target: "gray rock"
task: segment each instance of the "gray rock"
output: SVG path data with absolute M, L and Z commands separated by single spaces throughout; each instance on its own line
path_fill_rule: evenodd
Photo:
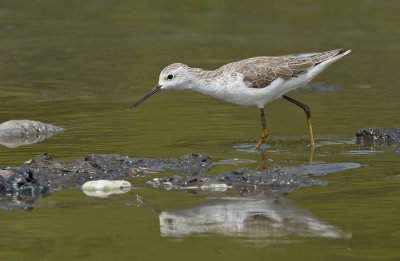
M 63 130 L 63 128 L 50 124 L 43 123 L 39 121 L 23 120 L 11 120 L 0 124 L 0 144 L 1 144 L 7 147 L 14 147 L 36 143 L 50 137 Z

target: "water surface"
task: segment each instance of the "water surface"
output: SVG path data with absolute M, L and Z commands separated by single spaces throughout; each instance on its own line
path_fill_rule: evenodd
M 311 106 L 317 146 L 313 160 L 325 162 L 358 162 L 364 167 L 327 176 L 328 186 L 307 188 L 297 191 L 281 200 L 282 207 L 287 202 L 299 213 L 303 213 L 341 233 L 342 237 L 327 237 L 310 233 L 257 234 L 225 233 L 219 229 L 203 230 L 177 237 L 163 234 L 160 213 L 172 213 L 176 216 L 215 205 L 226 197 L 240 197 L 234 190 L 224 194 L 193 194 L 152 188 L 144 182 L 153 177 L 129 180 L 141 190 L 105 198 L 89 198 L 79 190 L 60 191 L 46 198 L 39 199 L 31 212 L 1 210 L 0 254 L 1 260 L 96 259 L 176 260 L 180 259 L 205 260 L 266 260 L 397 260 L 400 256 L 398 245 L 400 237 L 399 207 L 400 165 L 398 148 L 372 148 L 361 151 L 353 139 L 356 129 L 369 126 L 388 127 L 399 126 L 399 42 L 398 1 L 305 1 L 301 3 L 276 1 L 114 1 L 2 1 L 0 5 L 0 122 L 15 119 L 37 120 L 63 127 L 66 131 L 40 143 L 14 148 L 0 147 L 0 166 L 17 166 L 40 153 L 49 151 L 56 160 L 70 161 L 88 154 L 113 153 L 135 157 L 177 157 L 190 152 L 207 154 L 215 161 L 236 158 L 250 159 L 257 162 L 235 166 L 222 164 L 210 172 L 217 173 L 241 167 L 260 167 L 260 155 L 252 150 L 261 131 L 258 109 L 230 104 L 189 91 L 159 93 L 133 111 L 128 110 L 129 106 L 157 84 L 158 75 L 162 68 L 173 62 L 180 62 L 207 69 L 214 69 L 228 62 L 259 55 L 277 55 L 323 51 L 338 48 L 352 48 L 352 53 L 333 65 L 313 81 L 341 85 L 342 91 L 329 93 L 316 93 L 304 90 L 292 92 L 291 96 Z M 308 160 L 308 133 L 303 111 L 284 100 L 278 100 L 265 107 L 270 136 L 264 148 L 270 163 L 298 165 Z M 149 204 L 139 206 L 135 195 L 143 197 Z M 177 174 L 170 171 L 162 175 Z

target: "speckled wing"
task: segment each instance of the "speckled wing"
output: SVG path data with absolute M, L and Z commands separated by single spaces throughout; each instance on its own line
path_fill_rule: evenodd
M 281 78 L 284 80 L 289 80 L 291 79 L 307 73 L 310 69 L 323 62 L 343 52 L 341 49 L 339 49 L 304 57 L 295 57 L 291 56 L 275 57 L 256 57 L 243 60 L 232 64 L 236 69 L 235 72 L 241 73 L 244 77 L 245 83 L 251 88 L 264 88 L 269 86 L 275 79 Z
M 293 72 L 288 65 L 288 59 L 283 57 L 256 57 L 240 61 L 242 64 L 238 68 L 238 72 L 242 74 L 244 82 L 251 88 L 264 88 L 270 85 L 270 83 L 279 78 L 286 80 L 290 79 Z

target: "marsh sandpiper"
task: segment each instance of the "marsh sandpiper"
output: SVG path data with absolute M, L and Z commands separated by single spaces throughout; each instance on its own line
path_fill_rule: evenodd
M 164 68 L 159 75 L 159 81 L 157 86 L 130 107 L 132 109 L 136 107 L 151 96 L 161 90 L 167 89 L 181 90 L 188 89 L 200 92 L 231 103 L 247 106 L 257 106 L 261 112 L 262 130 L 261 136 L 255 146 L 258 151 L 268 135 L 264 111 L 264 106 L 268 103 L 279 98 L 283 98 L 288 101 L 298 106 L 304 110 L 306 115 L 310 138 L 311 148 L 315 147 L 311 121 L 311 115 L 309 106 L 289 97 L 285 94 L 309 83 L 314 77 L 320 73 L 329 65 L 351 52 L 351 50 L 336 49 L 330 51 L 302 56 L 292 56 L 294 55 L 271 57 L 265 56 L 249 58 L 235 62 L 229 63 L 213 71 L 209 71 L 198 68 L 193 68 L 181 63 L 174 63 Z

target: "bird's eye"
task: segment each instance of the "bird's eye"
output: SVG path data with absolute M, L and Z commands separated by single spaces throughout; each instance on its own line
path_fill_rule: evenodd
M 173 77 L 173 74 L 170 74 L 166 77 L 169 79 L 173 79 L 174 75 Z

